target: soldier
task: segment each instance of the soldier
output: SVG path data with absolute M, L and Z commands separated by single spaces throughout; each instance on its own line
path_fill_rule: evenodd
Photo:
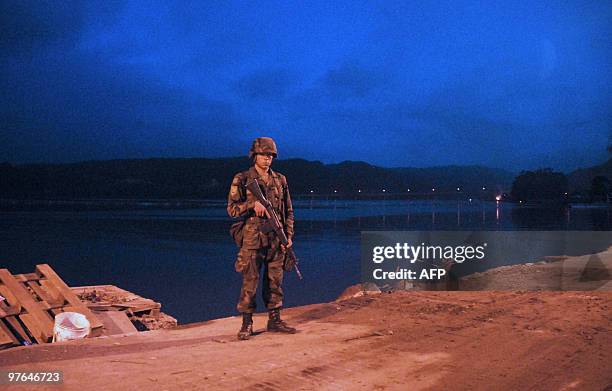
M 262 293 L 264 302 L 269 312 L 267 330 L 271 332 L 295 333 L 296 329 L 287 325 L 280 317 L 283 297 L 282 285 L 285 248 L 274 232 L 264 233 L 259 229 L 268 217 L 266 209 L 246 188 L 246 184 L 256 178 L 262 187 L 262 192 L 271 203 L 280 219 L 289 242 L 288 247 L 292 245 L 294 218 L 291 200 L 285 176 L 273 171 L 270 167 L 273 159 L 277 157 L 277 149 L 274 141 L 266 136 L 255 139 L 249 152 L 249 157 L 253 164 L 249 170 L 236 174 L 233 179 L 228 197 L 227 211 L 231 217 L 240 218 L 240 221 L 232 226 L 232 234 L 240 247 L 235 264 L 236 271 L 242 274 L 242 286 L 237 308 L 242 315 L 242 326 L 238 334 L 238 340 L 248 340 L 253 333 L 253 324 L 252 315 L 256 308 L 256 292 L 260 272 L 263 266 L 263 280 Z

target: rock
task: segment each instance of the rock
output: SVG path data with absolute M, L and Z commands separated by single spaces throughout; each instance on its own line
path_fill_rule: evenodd
M 343 291 L 338 297 L 335 301 L 341 301 L 359 297 L 366 295 L 375 295 L 381 293 L 380 289 L 373 283 L 368 282 L 361 284 L 357 284 L 350 286 Z

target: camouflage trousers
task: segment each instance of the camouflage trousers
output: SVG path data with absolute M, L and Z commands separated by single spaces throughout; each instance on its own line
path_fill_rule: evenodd
M 256 293 L 260 275 L 260 272 L 263 266 L 263 275 L 262 296 L 267 309 L 273 309 L 282 307 L 283 292 L 281 287 L 283 278 L 283 266 L 285 253 L 276 247 L 266 247 L 258 249 L 251 249 L 241 248 L 238 254 L 235 266 L 236 271 L 242 273 L 242 285 L 239 300 L 237 306 L 238 311 L 242 313 L 251 313 L 255 312 L 256 306 Z

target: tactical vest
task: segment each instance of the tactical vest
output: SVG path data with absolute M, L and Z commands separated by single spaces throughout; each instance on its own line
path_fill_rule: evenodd
M 286 220 L 286 212 L 284 206 L 286 184 L 279 175 L 270 170 L 267 183 L 262 180 L 253 167 L 251 169 L 240 173 L 240 179 L 241 193 L 246 195 L 246 201 L 252 204 L 256 201 L 255 197 L 246 189 L 246 183 L 257 178 L 263 193 L 270 202 L 277 213 L 283 225 Z M 260 231 L 260 226 L 266 221 L 267 217 L 259 217 L 255 215 L 253 210 L 250 210 L 247 216 L 231 225 L 230 233 L 238 246 L 250 249 L 256 249 L 271 245 L 275 234 L 272 233 L 264 234 Z

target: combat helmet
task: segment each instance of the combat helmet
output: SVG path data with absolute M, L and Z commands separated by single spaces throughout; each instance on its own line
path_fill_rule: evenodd
M 249 151 L 249 158 L 252 159 L 256 153 L 269 153 L 273 154 L 275 159 L 277 156 L 277 148 L 275 143 L 273 139 L 268 137 L 259 137 L 254 140 L 250 150 Z

